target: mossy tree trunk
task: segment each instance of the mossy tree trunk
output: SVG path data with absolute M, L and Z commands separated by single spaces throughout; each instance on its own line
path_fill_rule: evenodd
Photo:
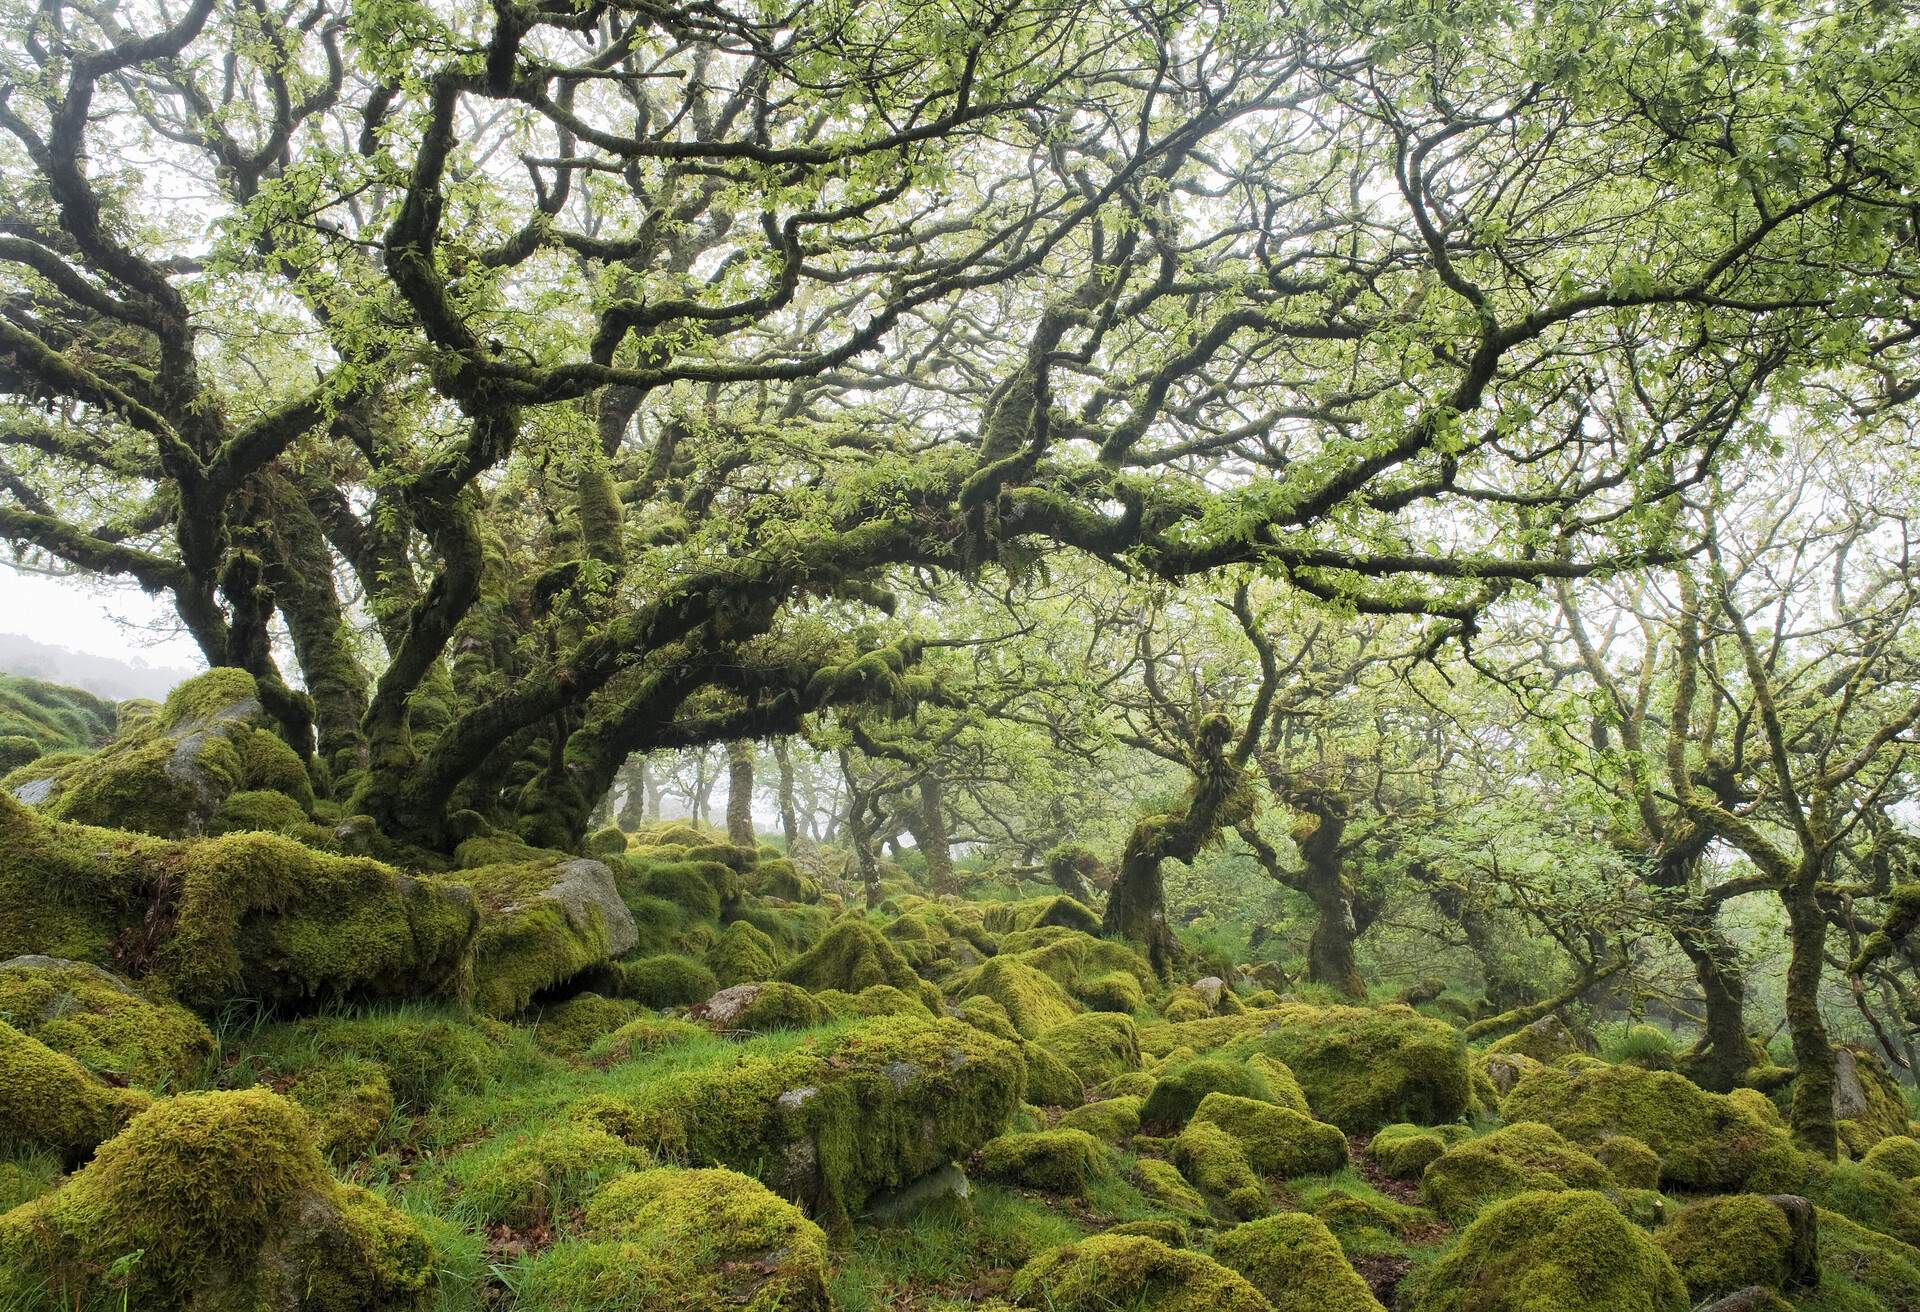
M 937 772 L 930 770 L 921 777 L 918 787 L 918 805 L 908 808 L 904 814 L 909 831 L 926 862 L 927 881 L 930 888 L 937 895 L 951 894 L 958 891 L 945 810 L 944 783 Z
M 1788 919 L 1790 956 L 1786 979 L 1785 1006 L 1796 1066 L 1789 1118 L 1792 1134 L 1799 1146 L 1830 1161 L 1837 1155 L 1838 1139 L 1834 1113 L 1836 1061 L 1830 1035 L 1819 1007 L 1819 990 L 1824 967 L 1828 920 L 1817 899 L 1815 879 L 1805 874 L 1781 893 Z
M 1315 920 L 1308 944 L 1308 980 L 1322 984 L 1349 998 L 1363 998 L 1366 990 L 1355 957 L 1355 944 L 1360 931 L 1355 919 L 1353 892 L 1344 874 L 1345 854 L 1342 841 L 1347 825 L 1347 811 L 1337 798 L 1316 795 L 1309 813 L 1315 821 L 1312 831 L 1298 840 L 1303 866 L 1298 885 L 1315 907 Z
M 790 749 L 786 737 L 774 739 L 773 752 L 777 769 L 777 791 L 779 814 L 786 851 L 791 855 L 799 846 L 800 830 Z
M 756 841 L 753 817 L 753 795 L 755 783 L 754 753 L 750 742 L 736 740 L 727 744 L 728 774 L 727 824 L 729 841 L 737 846 L 752 847 Z
M 616 823 L 624 830 L 631 832 L 654 818 L 657 811 L 650 774 L 645 754 L 636 753 L 629 756 L 620 771 L 622 798 L 616 817 Z

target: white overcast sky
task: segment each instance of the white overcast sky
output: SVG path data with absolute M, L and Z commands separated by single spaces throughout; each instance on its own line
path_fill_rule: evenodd
M 0 632 L 16 634 L 72 650 L 142 665 L 193 670 L 204 667 L 198 648 L 180 629 L 176 615 L 164 596 L 152 598 L 134 586 L 25 573 L 0 565 Z

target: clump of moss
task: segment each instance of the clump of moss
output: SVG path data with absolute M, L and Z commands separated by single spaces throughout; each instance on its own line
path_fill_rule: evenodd
M 1913 1181 L 1920 1178 L 1920 1140 L 1906 1136 L 1894 1136 L 1882 1140 L 1873 1146 L 1861 1159 L 1862 1166 L 1884 1172 L 1898 1179 Z
M 1818 1296 L 1843 1312 L 1911 1312 L 1917 1305 L 1914 1292 L 1920 1289 L 1920 1249 L 1858 1224 L 1836 1212 L 1821 1208 L 1816 1210 L 1820 1278 Z
M 1103 1233 L 1116 1236 L 1141 1236 L 1153 1239 L 1174 1248 L 1188 1248 L 1191 1238 L 1189 1228 L 1185 1222 L 1173 1219 L 1151 1218 L 1125 1222 L 1108 1227 Z
M 1836 1069 L 1835 1117 L 1840 1138 L 1850 1153 L 1860 1156 L 1885 1138 L 1909 1135 L 1913 1122 L 1900 1086 L 1877 1053 L 1857 1045 L 1840 1045 L 1835 1049 Z
M 518 1014 L 539 994 L 635 949 L 640 933 L 609 868 L 597 860 L 575 859 L 488 865 L 446 877 L 473 889 L 483 912 L 473 955 L 474 1005 L 490 1016 Z
M 1299 1191 L 1300 1208 L 1323 1221 L 1348 1253 L 1392 1250 L 1413 1233 L 1433 1227 L 1438 1219 L 1430 1210 L 1397 1201 L 1356 1180 L 1337 1179 L 1311 1185 Z
M 1260 1174 L 1286 1176 L 1330 1173 L 1348 1164 L 1347 1138 L 1336 1128 L 1300 1112 L 1255 1099 L 1216 1092 L 1207 1095 L 1195 1111 L 1191 1124 L 1212 1122 L 1228 1132 L 1239 1144 L 1252 1168 Z
M 752 1179 L 729 1170 L 657 1168 L 623 1176 L 599 1190 L 587 1204 L 583 1238 L 558 1245 L 519 1269 L 515 1290 L 522 1305 L 573 1312 L 616 1307 L 631 1312 L 675 1312 L 687 1308 L 738 1308 L 745 1312 L 831 1312 L 825 1235 L 799 1211 Z
M 703 963 L 686 956 L 667 953 L 619 963 L 619 990 L 622 996 L 654 1008 L 691 1005 L 709 998 L 720 988 L 715 973 Z
M 1348 1263 L 1342 1249 L 1326 1225 L 1312 1215 L 1285 1213 L 1241 1224 L 1216 1238 L 1211 1249 L 1217 1259 L 1242 1275 L 1269 1301 L 1276 1312 L 1385 1312 L 1367 1285 Z
M 772 937 L 747 921 L 734 921 L 725 926 L 707 955 L 707 962 L 720 987 L 772 979 L 780 963 L 780 955 Z
M 93 1070 L 143 1085 L 177 1087 L 190 1081 L 213 1052 L 213 1037 L 199 1019 L 174 1003 L 147 999 L 123 981 L 92 964 L 45 957 L 20 957 L 0 963 L 0 1019 Z
M 1232 1215 L 1244 1219 L 1265 1214 L 1272 1205 L 1265 1187 L 1253 1170 L 1238 1140 L 1216 1123 L 1193 1121 L 1173 1140 L 1171 1158 L 1181 1173 L 1204 1194 L 1219 1201 Z
M 1085 1100 L 1085 1086 L 1079 1075 L 1048 1048 L 1022 1041 L 1021 1048 L 1027 1071 L 1027 1099 L 1036 1105 L 1054 1107 L 1072 1107 L 1080 1105 Z
M 1627 1135 L 1611 1135 L 1591 1147 L 1592 1156 L 1607 1168 L 1617 1182 L 1623 1187 L 1652 1190 L 1658 1187 L 1661 1171 L 1660 1157 L 1639 1140 Z
M 1374 1134 L 1367 1147 L 1368 1154 L 1390 1178 L 1405 1180 L 1418 1179 L 1427 1166 L 1446 1152 L 1450 1144 L 1464 1137 L 1465 1126 L 1423 1127 L 1402 1123 L 1382 1127 Z
M 1120 1074 L 1140 1069 L 1141 1059 L 1137 1031 L 1130 1017 L 1096 1012 L 1079 1016 L 1043 1032 L 1035 1042 L 1052 1052 L 1087 1084 L 1100 1084 Z
M 1087 1103 L 1063 1114 L 1058 1123 L 1060 1127 L 1084 1130 L 1106 1143 L 1123 1143 L 1139 1131 L 1142 1098 L 1123 1095 Z
M 1788 1281 L 1794 1236 L 1792 1228 L 1781 1209 L 1758 1195 L 1714 1196 L 1685 1206 L 1654 1237 L 1675 1265 L 1694 1300 L 1704 1300 L 1729 1294 L 1753 1285 L 1782 1289 Z
M 603 1037 L 635 1018 L 640 1010 L 639 1004 L 630 1000 L 606 998 L 588 991 L 542 1010 L 534 1029 L 535 1042 L 545 1050 L 563 1057 L 580 1057 Z
M 983 1177 L 1047 1192 L 1077 1195 L 1085 1194 L 1089 1182 L 1111 1178 L 1112 1169 L 1107 1151 L 1100 1141 L 1082 1130 L 1065 1128 L 1054 1130 L 1003 1135 L 986 1143 L 977 1155 L 978 1171 Z
M 825 1003 L 797 985 L 776 981 L 765 983 L 736 985 L 719 991 L 689 1011 L 688 1017 L 714 1029 L 726 1032 L 763 1034 L 782 1029 L 804 1029 L 825 1023 L 832 1017 Z
M 944 1010 L 930 1007 L 924 996 L 907 993 L 890 985 L 876 984 L 851 994 L 836 990 L 820 990 L 812 995 L 837 1019 L 891 1015 L 905 1015 L 921 1017 L 944 1015 Z
M 1018 1049 L 958 1022 L 887 1017 L 861 1022 L 815 1045 L 768 1056 L 749 1046 L 735 1062 L 679 1073 L 653 1083 L 634 1101 L 632 1141 L 652 1145 L 676 1160 L 719 1163 L 758 1173 L 783 1194 L 802 1201 L 833 1230 L 845 1231 L 850 1213 L 875 1192 L 906 1183 L 971 1152 L 1001 1131 L 1019 1104 L 1026 1070 Z
M 1205 1097 L 1215 1092 L 1267 1101 L 1271 1099 L 1271 1091 L 1263 1075 L 1244 1062 L 1215 1058 L 1198 1058 L 1178 1064 L 1156 1074 L 1156 1082 L 1142 1109 L 1142 1123 L 1157 1127 L 1177 1127 L 1186 1123 Z
M 1399 1005 L 1375 1008 L 1288 1006 L 1228 1021 L 1259 1020 L 1262 1028 L 1229 1049 L 1243 1060 L 1257 1051 L 1284 1062 L 1297 1078 L 1314 1113 L 1349 1133 L 1364 1133 L 1393 1122 L 1440 1124 L 1458 1119 L 1468 1106 L 1471 1091 L 1465 1047 L 1456 1028 Z
M 1427 1166 L 1422 1177 L 1422 1193 L 1445 1218 L 1461 1224 L 1489 1202 L 1527 1192 L 1555 1189 L 1600 1189 L 1614 1186 L 1617 1182 L 1603 1165 L 1546 1125 L 1523 1121 L 1455 1146 Z
M 1128 972 L 1113 971 L 1096 976 L 1081 983 L 1074 994 L 1087 1006 L 1096 1011 L 1130 1015 L 1145 1006 L 1145 992 L 1138 980 Z
M 704 1036 L 707 1032 L 699 1026 L 683 1020 L 641 1015 L 598 1039 L 584 1054 L 588 1064 L 605 1068 L 653 1053 L 658 1050 Z
M 1142 1194 L 1163 1208 L 1201 1218 L 1207 1217 L 1208 1209 L 1206 1201 L 1179 1170 L 1171 1163 L 1153 1158 L 1141 1157 L 1134 1165 L 1133 1174 Z
M 372 1150 L 395 1109 L 395 1099 L 384 1069 L 376 1062 L 351 1057 L 337 1063 L 312 1067 L 294 1078 L 284 1093 L 307 1112 L 319 1147 L 327 1156 L 343 1160 L 361 1156 Z
M 1070 897 L 1056 895 L 991 904 L 985 914 L 985 927 L 989 932 L 1003 935 L 1023 931 L 1054 927 L 1095 935 L 1100 932 L 1100 919 L 1083 904 Z
M 1152 1308 L 1159 1312 L 1271 1312 L 1269 1303 L 1241 1276 L 1199 1253 L 1173 1248 L 1146 1236 L 1102 1234 L 1051 1250 L 1036 1257 L 1015 1275 L 1009 1293 L 1017 1306 L 1056 1312 L 1108 1312 L 1117 1308 Z
M 603 1182 L 653 1164 L 644 1150 L 624 1142 L 596 1124 L 573 1120 L 499 1138 L 454 1157 L 447 1172 L 463 1198 L 485 1222 L 523 1229 L 552 1222 L 580 1204 Z
M 92 1162 L 52 1192 L 0 1218 L 0 1302 L 19 1300 L 38 1285 L 50 1288 L 65 1306 L 80 1306 L 92 1295 L 144 1308 L 287 1307 L 309 1312 L 393 1312 L 425 1306 L 433 1266 L 427 1243 L 408 1221 L 369 1193 L 341 1186 L 328 1176 L 301 1111 L 263 1088 L 244 1091 L 183 1095 L 151 1106 L 99 1150 Z M 137 1252 L 122 1294 L 105 1275 L 113 1261 Z
M 1684 1312 L 1690 1306 L 1685 1284 L 1664 1252 L 1600 1193 L 1587 1191 L 1525 1193 L 1490 1206 L 1462 1233 L 1456 1245 L 1419 1277 L 1419 1291 L 1409 1304 L 1410 1312 L 1673 1312 Z
M 778 971 L 776 978 L 815 991 L 831 988 L 854 994 L 872 985 L 889 985 L 913 995 L 926 997 L 934 1007 L 938 1007 L 939 994 L 916 974 L 897 948 L 864 918 L 850 917 L 835 923 L 819 941 Z
M 69 1163 L 82 1160 L 149 1103 L 139 1091 L 109 1087 L 68 1056 L 0 1021 L 0 1151 L 50 1150 Z
M 1487 1054 L 1520 1054 L 1544 1064 L 1550 1064 L 1581 1050 L 1578 1043 L 1559 1016 L 1548 1015 L 1490 1044 L 1484 1049 Z
M 996 1037 L 1011 1041 L 1020 1041 L 1020 1032 L 1014 1027 L 1006 1010 L 1000 1003 L 988 997 L 976 995 L 961 1000 L 954 1009 L 959 1018 Z
M 1072 1019 L 1082 1008 L 1053 978 L 1030 966 L 1008 957 L 994 957 L 963 978 L 957 995 L 962 999 L 980 995 L 996 1002 L 1004 1011 L 1010 1023 L 1022 1037 L 1033 1038 Z
M 1739 1189 L 1763 1153 L 1784 1141 L 1784 1133 L 1735 1099 L 1706 1092 L 1676 1073 L 1594 1063 L 1577 1067 L 1545 1067 L 1526 1076 L 1508 1094 L 1501 1107 L 1508 1121 L 1542 1121 L 1576 1142 L 1596 1143 L 1613 1134 L 1636 1137 L 1660 1157 L 1664 1181 L 1699 1190 Z
M 264 1033 L 248 1055 L 271 1071 L 295 1076 L 315 1067 L 360 1059 L 375 1063 L 384 1074 L 397 1106 L 421 1111 L 451 1092 L 479 1092 L 496 1080 L 503 1051 L 483 1029 L 452 1014 L 419 1007 L 408 1007 L 350 1016 L 308 1018 Z

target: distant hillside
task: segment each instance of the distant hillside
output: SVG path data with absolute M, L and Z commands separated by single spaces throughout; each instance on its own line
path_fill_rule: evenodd
M 0 634 L 0 670 L 84 690 L 114 702 L 136 698 L 159 699 L 176 684 L 198 671 L 156 666 L 75 651 L 16 634 Z

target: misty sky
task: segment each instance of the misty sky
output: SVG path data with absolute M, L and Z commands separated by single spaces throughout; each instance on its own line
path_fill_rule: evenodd
M 164 598 L 150 597 L 134 586 L 25 573 L 0 567 L 0 630 L 86 653 L 150 666 L 198 669 L 203 665 L 197 646 L 180 630 L 174 612 Z

